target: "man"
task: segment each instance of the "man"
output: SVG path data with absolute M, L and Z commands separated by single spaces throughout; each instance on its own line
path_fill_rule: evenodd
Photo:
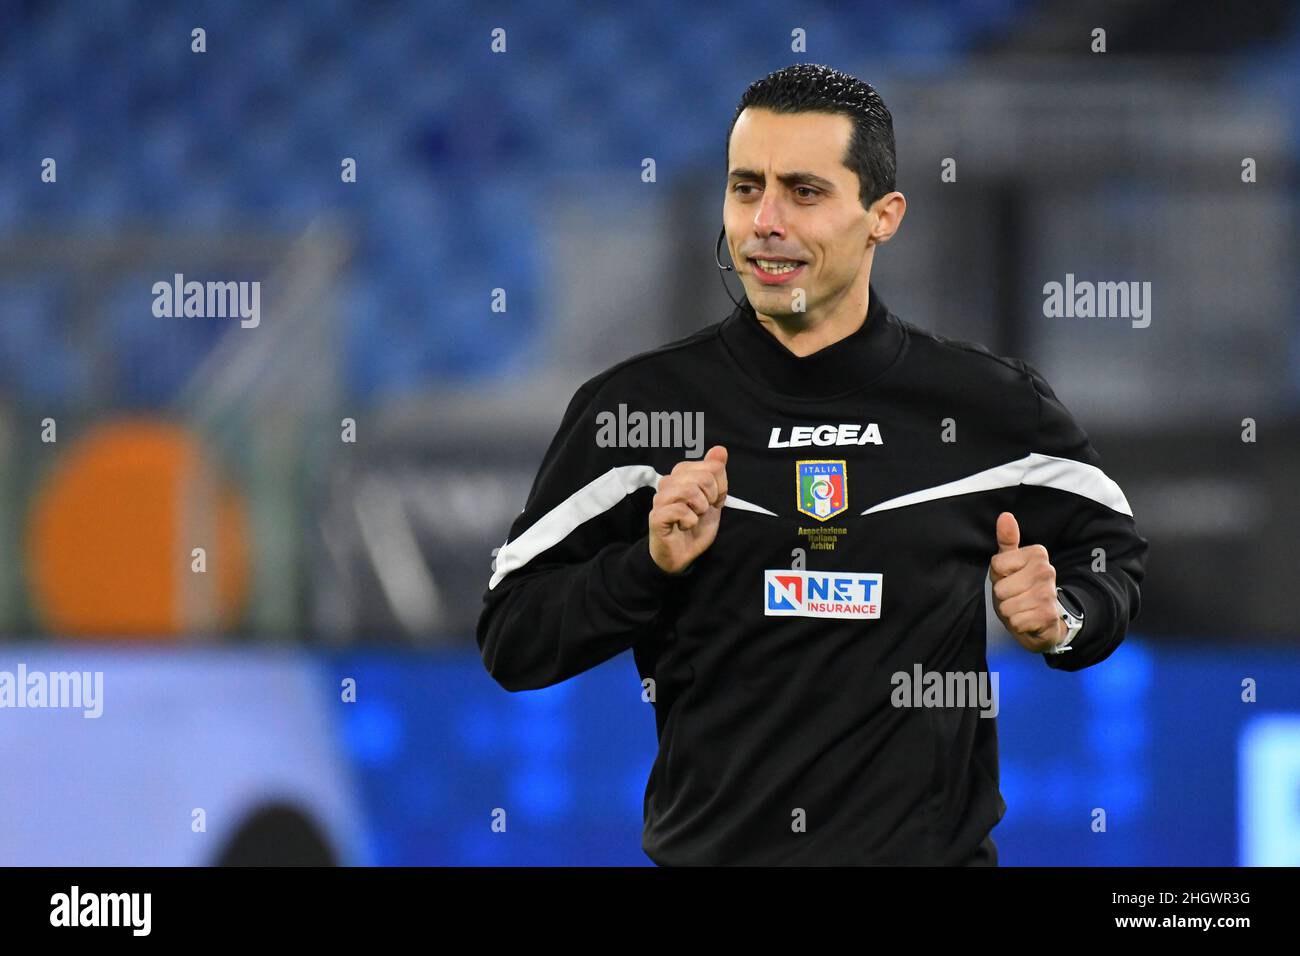
M 729 135 L 724 234 L 747 297 L 726 320 L 597 374 L 576 392 L 495 565 L 476 635 L 487 668 L 507 690 L 544 688 L 631 649 L 655 714 L 660 747 L 645 793 L 643 849 L 659 864 L 997 864 L 990 832 L 1007 809 L 999 793 L 996 730 L 986 694 L 954 699 L 956 689 L 988 688 L 983 577 L 988 574 L 998 616 L 1021 645 L 1058 670 L 1075 671 L 1109 657 L 1137 612 L 1147 549 L 1120 488 L 1102 470 L 1087 437 L 1032 366 L 916 328 L 891 313 L 869 282 L 874 252 L 899 229 L 907 203 L 895 189 L 892 117 L 871 86 L 822 66 L 798 64 L 757 81 L 743 95 Z M 611 421 L 632 411 L 665 426 L 701 413 L 710 449 L 700 458 L 629 433 L 611 442 Z

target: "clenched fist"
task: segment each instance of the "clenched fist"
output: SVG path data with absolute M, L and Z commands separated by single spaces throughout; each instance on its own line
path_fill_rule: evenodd
M 1057 610 L 1056 571 L 1050 563 L 1047 549 L 1040 543 L 1021 548 L 1018 523 L 1010 512 L 1003 512 L 997 518 L 996 533 L 999 551 L 991 559 L 989 569 L 995 612 L 1003 624 L 1022 646 L 1031 651 L 1042 652 L 1065 640 L 1067 629 Z
M 729 456 L 724 446 L 710 447 L 703 459 L 681 461 L 660 481 L 649 516 L 649 547 L 652 558 L 661 569 L 671 574 L 683 573 L 695 559 L 712 545 L 715 538 L 728 488 L 725 465 Z

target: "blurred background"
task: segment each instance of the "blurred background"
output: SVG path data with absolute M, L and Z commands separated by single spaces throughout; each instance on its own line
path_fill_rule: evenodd
M 1139 622 L 1110 661 L 1078 674 L 1055 673 L 1011 644 L 990 612 L 990 667 L 1001 672 L 1001 773 L 1008 814 L 994 832 L 1003 864 L 1300 865 L 1300 617 L 1293 606 L 1300 522 L 1300 295 L 1296 269 L 1300 131 L 1300 10 L 1291 2 L 960 0 L 813 4 L 344 2 L 0 2 L 0 671 L 103 673 L 102 711 L 0 708 L 0 864 L 177 864 L 240 863 L 650 865 L 640 848 L 642 797 L 657 741 L 630 654 L 546 691 L 507 694 L 486 674 L 472 636 L 492 562 L 577 384 L 618 360 L 723 319 L 733 307 L 715 274 L 728 123 L 747 84 L 792 62 L 823 62 L 873 83 L 893 113 L 906 222 L 876 258 L 872 284 L 902 319 L 1033 363 L 1085 427 L 1152 545 Z M 1076 279 L 1151 282 L 1153 321 L 1044 319 L 1043 284 Z M 260 283 L 259 318 L 159 314 L 157 282 Z M 1095 806 L 1108 808 L 1108 833 L 1088 830 Z M 491 832 L 493 808 L 508 809 L 507 833 Z M 958 181 L 940 182 L 945 158 L 958 160 Z

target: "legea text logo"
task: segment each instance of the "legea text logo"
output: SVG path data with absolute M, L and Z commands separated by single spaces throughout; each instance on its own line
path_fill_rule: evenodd
M 883 576 L 879 573 L 796 570 L 765 570 L 765 616 L 796 616 L 822 618 L 847 618 L 878 619 L 881 615 Z
M 779 427 L 773 427 L 769 439 L 769 448 L 788 448 L 816 446 L 883 444 L 878 425 L 873 422 L 864 426 L 856 424 L 823 425 L 815 426 L 798 426 L 791 428 L 789 438 L 783 438 Z

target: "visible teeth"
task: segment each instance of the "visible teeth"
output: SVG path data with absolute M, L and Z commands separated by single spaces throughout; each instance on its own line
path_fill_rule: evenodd
M 765 272 L 776 273 L 787 273 L 793 271 L 799 267 L 802 263 L 793 263 L 781 261 L 756 259 L 755 261 Z

